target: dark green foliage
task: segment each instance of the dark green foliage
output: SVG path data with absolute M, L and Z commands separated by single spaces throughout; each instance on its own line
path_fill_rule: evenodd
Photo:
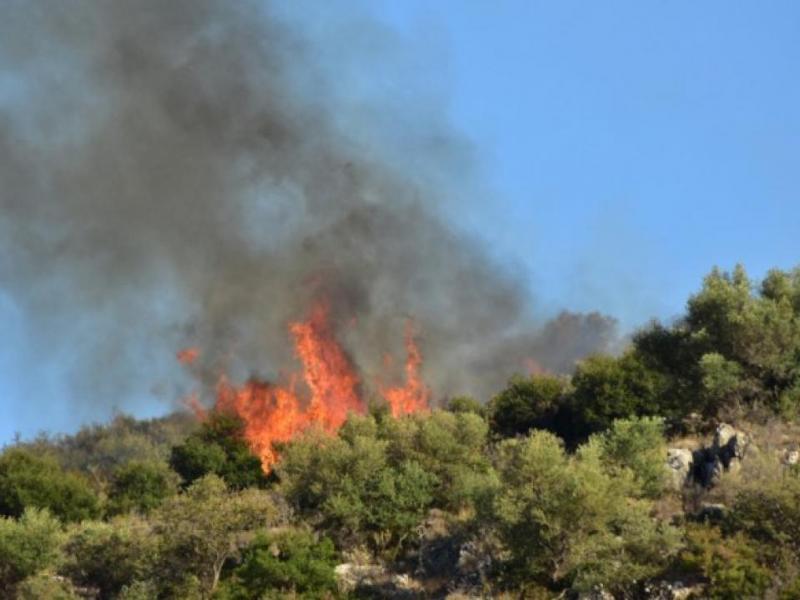
M 262 469 L 260 459 L 253 454 L 243 436 L 244 425 L 238 417 L 227 413 L 211 412 L 199 431 L 190 435 L 183 444 L 174 447 L 170 459 L 170 465 L 183 479 L 185 484 L 189 484 L 199 478 L 209 474 L 215 474 L 223 478 L 229 486 L 235 489 L 243 489 L 250 486 L 265 486 L 267 481 Z
M 800 341 L 800 270 L 787 273 L 775 270 L 770 272 L 757 291 L 740 265 L 731 274 L 715 269 L 705 278 L 701 291 L 690 298 L 686 317 L 671 328 L 656 326 L 639 334 L 635 340 L 636 351 L 647 365 L 665 375 L 668 393 L 661 396 L 660 414 L 670 417 L 681 417 L 695 410 L 709 416 L 725 413 L 738 413 L 754 408 L 767 408 L 774 412 L 796 414 L 800 403 Z
M 580 363 L 572 379 L 574 389 L 571 398 L 570 407 L 573 417 L 572 430 L 567 432 L 567 439 L 579 440 L 591 433 L 607 429 L 614 420 L 635 416 L 659 414 L 660 401 L 665 385 L 664 378 L 657 372 L 647 367 L 635 352 L 628 352 L 618 358 L 600 355 L 590 357 Z
M 241 563 L 233 572 L 230 581 L 226 581 L 219 596 L 233 600 L 258 600 L 271 592 L 286 593 L 303 598 L 328 598 L 337 590 L 334 569 L 336 562 L 336 554 L 332 541 L 325 537 L 319 538 L 306 529 L 289 529 L 268 533 L 260 533 L 244 552 Z
M 536 375 L 529 377 L 514 376 L 509 382 L 508 386 L 491 400 L 488 407 L 489 422 L 492 432 L 502 437 L 508 437 L 526 433 L 533 428 L 554 430 L 556 422 L 556 417 L 562 404 L 566 388 L 566 382 L 563 378 L 546 375 Z
M 99 514 L 99 505 L 98 498 L 84 478 L 74 473 L 65 472 L 51 456 L 36 456 L 32 451 L 20 448 L 9 448 L 0 457 L 0 515 L 19 517 L 27 507 L 45 508 L 65 522 L 78 521 L 95 517 Z
M 176 492 L 177 488 L 177 476 L 165 463 L 153 461 L 147 462 L 133 461 L 115 468 L 109 491 L 108 510 L 109 514 L 121 514 L 136 511 L 146 514 L 159 505 L 163 500 Z

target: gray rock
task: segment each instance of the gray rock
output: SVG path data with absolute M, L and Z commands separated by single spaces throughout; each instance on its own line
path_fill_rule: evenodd
M 379 565 L 362 565 L 351 563 L 343 563 L 336 566 L 334 571 L 340 591 L 349 592 L 359 587 L 376 585 L 387 578 L 388 574 L 385 568 Z
M 751 440 L 749 436 L 744 432 L 736 429 L 732 426 L 723 422 L 716 429 L 713 442 L 712 449 L 722 462 L 726 470 L 733 459 L 737 459 L 741 460 L 744 457 Z
M 693 451 L 683 448 L 669 448 L 667 451 L 667 466 L 671 475 L 672 482 L 674 489 L 679 489 L 683 487 L 690 478 L 694 462 Z
M 703 596 L 704 585 L 696 583 L 691 583 L 675 579 L 677 580 L 666 580 L 647 583 L 644 588 L 645 597 L 649 600 L 686 600 L 690 598 L 698 598 Z
M 784 450 L 782 461 L 785 465 L 791 466 L 800 463 L 800 447 L 796 444 L 792 444 Z

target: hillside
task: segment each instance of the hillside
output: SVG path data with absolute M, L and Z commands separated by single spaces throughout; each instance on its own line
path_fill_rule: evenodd
M 19 441 L 3 449 L 0 462 L 0 580 L 7 598 L 213 598 L 220 599 L 384 597 L 669 598 L 800 598 L 800 424 L 800 271 L 772 271 L 756 285 L 739 266 L 731 273 L 713 270 L 687 304 L 686 314 L 670 325 L 654 323 L 640 330 L 620 356 L 594 355 L 578 363 L 571 377 L 542 374 L 515 377 L 489 400 L 454 396 L 443 407 L 398 414 L 377 402 L 362 414 L 351 413 L 335 433 L 314 424 L 271 449 L 269 465 L 256 453 L 244 416 L 218 408 L 198 418 L 183 413 L 144 422 L 123 415 L 108 424 L 88 427 L 71 436 Z

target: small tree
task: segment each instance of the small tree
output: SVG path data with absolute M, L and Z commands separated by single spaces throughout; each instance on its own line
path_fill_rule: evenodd
M 582 592 L 601 583 L 611 590 L 624 591 L 638 581 L 662 570 L 678 546 L 677 532 L 672 528 L 651 518 L 649 502 L 628 497 L 632 484 L 629 470 L 612 476 L 604 467 L 599 444 L 592 443 L 580 449 L 575 457 L 567 456 L 560 440 L 549 432 L 537 431 L 524 439 L 507 440 L 499 445 L 497 465 L 500 481 L 492 506 L 491 517 L 511 557 L 508 565 L 513 578 L 519 581 L 535 582 L 556 589 L 572 587 Z
M 215 475 L 207 475 L 194 483 L 182 494 L 166 501 L 154 514 L 153 530 L 160 537 L 160 577 L 166 582 L 184 585 L 186 575 L 196 576 L 202 593 L 208 595 L 216 589 L 223 566 L 227 560 L 236 556 L 247 544 L 247 537 L 257 530 L 272 525 L 278 512 L 268 492 L 253 489 L 238 491 L 228 490 L 223 480 Z M 176 574 L 182 577 L 181 582 L 175 582 Z

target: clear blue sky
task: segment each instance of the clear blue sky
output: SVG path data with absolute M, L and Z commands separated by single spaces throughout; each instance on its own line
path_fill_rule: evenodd
M 796 1 L 754 2 L 624 1 L 593 2 L 516 0 L 389 0 L 381 2 L 300 2 L 289 10 L 325 37 L 325 20 L 344 6 L 355 11 L 366 6 L 399 39 L 402 72 L 383 71 L 374 75 L 385 88 L 414 82 L 411 96 L 435 97 L 457 130 L 471 141 L 492 193 L 462 217 L 462 227 L 478 231 L 491 243 L 500 259 L 519 264 L 544 311 L 561 307 L 609 312 L 630 329 L 652 317 L 668 318 L 680 312 L 687 297 L 713 265 L 728 267 L 742 261 L 755 277 L 773 266 L 788 268 L 800 263 L 800 5 Z M 35 367 L 27 350 L 25 329 L 11 300 L 0 293 L 0 441 L 8 440 L 15 430 L 29 436 L 39 428 L 72 429 L 86 417 L 61 406 L 48 415 L 32 414 L 24 407 L 31 394 L 64 394 L 67 374 L 54 367 Z
M 587 310 L 597 308 L 614 314 L 629 328 L 653 316 L 668 317 L 681 311 L 686 299 L 713 264 L 728 267 L 742 261 L 754 276 L 773 266 L 788 268 L 800 263 L 800 6 L 795 2 L 601 2 L 501 0 L 475 2 L 406 0 L 381 3 L 384 19 L 421 41 L 418 52 L 440 51 L 432 60 L 447 66 L 452 120 L 475 142 L 497 195 L 486 202 L 485 213 L 476 218 L 503 252 L 524 262 L 536 294 L 549 304 Z

